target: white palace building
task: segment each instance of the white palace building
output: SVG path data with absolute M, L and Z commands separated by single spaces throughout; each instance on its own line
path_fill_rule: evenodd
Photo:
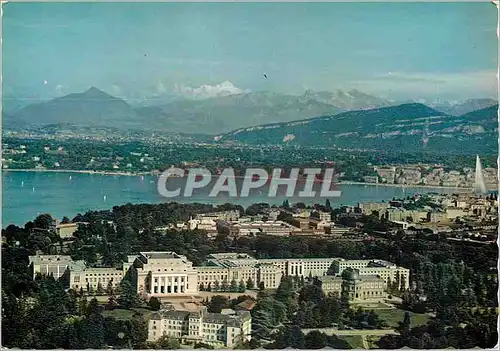
M 409 270 L 386 261 L 378 260 L 347 260 L 340 258 L 263 259 L 258 259 L 242 253 L 222 253 L 209 255 L 204 266 L 194 266 L 185 256 L 172 252 L 142 252 L 137 255 L 128 256 L 121 268 L 90 267 L 83 261 L 73 261 L 69 256 L 49 255 L 30 256 L 30 264 L 33 275 L 40 274 L 44 275 L 51 274 L 57 279 L 64 279 L 67 286 L 73 289 L 105 289 L 109 286 L 116 287 L 126 274 L 130 274 L 138 293 L 144 297 L 193 296 L 197 295 L 199 290 L 205 290 L 217 284 L 229 284 L 233 281 L 246 283 L 250 278 L 256 287 L 263 283 L 265 288 L 274 289 L 278 287 L 283 276 L 313 277 L 338 276 L 347 268 L 356 269 L 360 277 L 367 276 L 375 276 L 380 278 L 386 283 L 400 281 L 404 289 L 409 289 Z

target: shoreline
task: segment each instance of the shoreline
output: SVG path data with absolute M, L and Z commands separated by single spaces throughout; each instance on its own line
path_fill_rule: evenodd
M 17 172 L 50 173 L 64 173 L 87 174 L 107 175 L 114 176 L 155 176 L 159 174 L 151 172 L 135 172 L 103 171 L 81 170 L 62 169 L 58 170 L 48 169 L 6 169 L 2 169 L 2 173 L 7 172 Z M 455 187 L 431 185 L 423 185 L 413 184 L 409 185 L 397 184 L 375 183 L 348 181 L 343 180 L 338 183 L 340 185 L 354 185 L 377 186 L 389 187 L 404 188 L 422 188 L 445 189 L 449 189 L 464 192 L 472 191 L 472 187 Z M 488 189 L 489 191 L 496 190 L 496 188 Z
M 414 184 L 408 185 L 398 184 L 376 183 L 359 182 L 349 181 L 342 181 L 338 184 L 343 185 L 357 185 L 380 186 L 388 187 L 407 188 L 421 188 L 444 189 L 450 189 L 460 191 L 471 191 L 473 187 L 457 187 L 426 185 L 422 185 Z
M 81 170 L 74 170 L 62 169 L 58 170 L 46 169 L 6 169 L 2 169 L 2 173 L 7 172 L 22 172 L 45 173 L 65 173 L 88 174 L 106 175 L 127 176 L 146 176 L 144 175 L 154 176 L 155 174 L 151 172 L 123 172 L 103 171 Z

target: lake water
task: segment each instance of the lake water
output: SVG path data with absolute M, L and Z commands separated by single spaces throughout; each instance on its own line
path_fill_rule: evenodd
M 266 189 L 247 198 L 209 197 L 210 189 L 196 193 L 190 199 L 167 199 L 159 195 L 157 191 L 157 177 L 151 176 L 122 176 L 93 174 L 28 172 L 2 172 L 2 228 L 10 224 L 23 225 L 28 221 L 33 220 L 38 214 L 49 213 L 54 217 L 60 219 L 64 216 L 72 218 L 79 213 L 84 213 L 90 210 L 109 209 L 116 205 L 146 203 L 157 203 L 173 201 L 186 203 L 193 202 L 220 204 L 229 202 L 241 205 L 245 207 L 253 203 L 264 202 L 272 204 L 281 204 L 287 197 L 282 193 L 273 198 L 268 198 Z M 354 205 L 359 202 L 380 201 L 420 193 L 436 192 L 443 193 L 452 193 L 453 189 L 438 189 L 413 187 L 404 189 L 400 187 L 353 185 L 345 185 L 337 187 L 343 192 L 340 197 L 330 199 L 332 206 L 349 205 Z M 300 201 L 307 204 L 314 203 L 325 203 L 325 198 L 298 199 L 293 197 L 287 199 L 292 203 Z

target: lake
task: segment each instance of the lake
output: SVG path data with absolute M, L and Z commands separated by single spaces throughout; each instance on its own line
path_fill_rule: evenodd
M 272 204 L 281 204 L 287 197 L 282 193 L 273 198 L 269 198 L 265 189 L 246 198 L 230 198 L 226 196 L 208 197 L 209 189 L 196 192 L 189 199 L 179 198 L 170 200 L 160 196 L 157 191 L 157 176 L 125 176 L 75 173 L 37 172 L 15 172 L 3 171 L 2 176 L 2 228 L 12 223 L 21 226 L 28 221 L 33 220 L 38 214 L 49 213 L 54 217 L 60 219 L 64 216 L 72 218 L 79 213 L 84 213 L 90 210 L 110 209 L 114 206 L 129 203 L 157 203 L 173 201 L 186 203 L 193 202 L 220 204 L 228 202 L 239 204 L 245 207 L 253 203 L 264 202 Z M 339 197 L 330 199 L 331 205 L 335 207 L 342 205 L 354 205 L 359 202 L 380 201 L 420 193 L 436 192 L 443 193 L 452 193 L 455 189 L 439 189 L 416 187 L 407 188 L 370 185 L 350 185 L 344 184 L 337 187 L 343 194 Z M 291 197 L 288 202 L 325 203 L 326 198 L 299 198 Z

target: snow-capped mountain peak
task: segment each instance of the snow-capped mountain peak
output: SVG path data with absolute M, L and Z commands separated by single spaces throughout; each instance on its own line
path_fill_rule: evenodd
M 187 98 L 202 99 L 225 96 L 240 94 L 246 93 L 251 91 L 238 88 L 231 82 L 227 80 L 223 82 L 215 85 L 201 85 L 198 87 L 194 87 L 186 86 L 182 84 L 176 84 L 174 88 L 175 93 L 177 93 Z

